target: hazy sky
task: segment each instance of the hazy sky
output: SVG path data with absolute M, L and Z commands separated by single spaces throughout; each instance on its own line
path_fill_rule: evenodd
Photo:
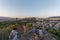
M 0 16 L 13 17 L 43 17 L 56 16 L 60 16 L 60 0 L 0 0 Z

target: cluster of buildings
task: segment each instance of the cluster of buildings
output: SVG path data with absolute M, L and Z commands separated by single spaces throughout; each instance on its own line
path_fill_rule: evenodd
M 24 22 L 28 22 L 29 21 L 33 23 L 33 25 L 37 25 L 35 26 L 39 25 L 43 25 L 47 27 L 45 28 L 54 28 L 56 30 L 60 30 L 60 17 L 54 17 L 42 18 L 37 18 L 33 17 L 31 18 L 25 18 L 21 20 Z

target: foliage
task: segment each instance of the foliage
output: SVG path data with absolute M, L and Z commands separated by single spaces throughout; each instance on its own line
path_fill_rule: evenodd
M 58 40 L 60 40 L 60 31 L 58 30 L 56 30 L 52 28 L 49 28 L 45 30 L 47 31 L 54 37 Z

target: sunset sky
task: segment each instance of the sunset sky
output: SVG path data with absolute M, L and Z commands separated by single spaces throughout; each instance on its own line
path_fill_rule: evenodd
M 60 16 L 60 0 L 0 0 L 0 16 L 11 17 L 43 17 L 56 16 Z

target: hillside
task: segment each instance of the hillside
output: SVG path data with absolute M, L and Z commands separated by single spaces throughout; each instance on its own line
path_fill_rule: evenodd
M 4 17 L 0 17 L 0 22 L 5 21 L 12 21 L 16 20 L 16 18 Z
M 60 16 L 50 16 L 52 17 L 47 17 L 50 18 L 60 18 Z

